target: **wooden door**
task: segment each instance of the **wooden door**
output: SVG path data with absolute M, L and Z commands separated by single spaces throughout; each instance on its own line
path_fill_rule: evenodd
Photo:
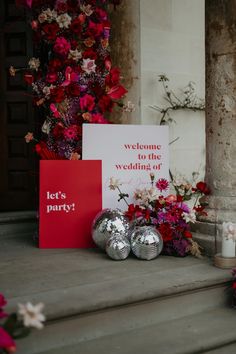
M 37 176 L 35 166 L 37 162 L 31 146 L 25 143 L 24 137 L 28 131 L 34 131 L 34 118 L 31 93 L 24 82 L 23 76 L 23 72 L 18 72 L 15 77 L 9 77 L 8 70 L 11 65 L 15 67 L 25 67 L 32 53 L 32 44 L 28 21 L 24 10 L 16 7 L 14 0 L 1 0 L 0 7 L 0 211 L 8 211 L 31 210 L 36 208 L 36 184 Z

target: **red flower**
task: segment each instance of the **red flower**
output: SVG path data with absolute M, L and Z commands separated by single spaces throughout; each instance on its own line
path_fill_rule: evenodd
M 67 0 L 68 11 L 72 11 L 72 12 L 77 10 L 78 8 L 78 0 Z
M 78 17 L 74 19 L 71 24 L 70 28 L 72 32 L 78 35 L 80 34 L 82 29 L 81 24 L 80 18 Z
M 33 75 L 29 73 L 25 73 L 24 76 L 24 80 L 28 85 L 32 85 L 32 84 L 34 81 L 34 76 Z
M 167 180 L 162 178 L 160 179 L 156 182 L 156 186 L 158 190 L 162 192 L 163 191 L 164 191 L 168 188 L 169 184 Z
M 192 233 L 190 231 L 186 230 L 184 232 L 184 236 L 187 238 L 192 238 Z
M 127 210 L 125 214 L 129 219 L 130 221 L 135 219 L 143 215 L 143 211 L 138 205 L 130 204 L 128 208 L 128 212 Z
M 236 282 L 233 282 L 232 287 L 234 289 L 236 289 Z
M 55 87 L 50 90 L 51 100 L 53 102 L 59 103 L 63 101 L 65 99 L 65 95 L 64 90 L 62 87 Z
M 86 94 L 84 96 L 80 98 L 80 104 L 81 110 L 86 111 L 92 111 L 95 105 L 95 99 L 92 95 Z
M 202 182 L 198 182 L 196 185 L 197 190 L 206 195 L 209 195 L 210 193 L 210 189 L 208 188 L 206 183 L 201 181 Z
M 8 316 L 7 313 L 5 313 L 2 309 L 7 303 L 3 295 L 1 293 L 0 296 L 0 319 L 3 318 L 7 317 Z
M 114 104 L 114 103 L 109 96 L 105 95 L 103 95 L 100 100 L 99 99 L 98 105 L 102 112 L 103 112 L 107 111 L 112 112 L 112 111 Z
M 50 60 L 49 63 L 49 71 L 52 72 L 56 71 L 56 72 L 60 70 L 63 64 L 62 65 L 62 61 L 57 58 Z
M 111 99 L 119 99 L 125 95 L 128 91 L 121 85 L 118 85 L 111 87 L 109 91 L 108 90 L 107 94 Z
M 167 242 L 172 240 L 173 238 L 173 232 L 170 225 L 167 223 L 161 223 L 159 227 L 157 228 L 160 233 L 161 233 L 163 240 L 163 242 Z
M 49 83 L 53 83 L 57 81 L 58 77 L 57 73 L 55 72 L 48 72 L 48 74 L 46 76 L 46 81 Z
M 56 8 L 55 8 L 57 12 L 62 13 L 64 13 L 68 11 L 68 7 L 66 3 L 62 1 L 57 1 L 56 6 Z
M 111 87 L 118 84 L 120 80 L 120 70 L 117 68 L 112 68 L 110 71 L 110 72 L 106 77 L 105 81 L 107 86 Z
M 68 96 L 72 96 L 75 97 L 79 96 L 80 92 L 80 87 L 77 83 L 73 82 L 71 84 L 66 87 L 66 91 Z
M 83 58 L 85 59 L 89 58 L 93 60 L 96 60 L 97 58 L 97 53 L 91 48 L 86 49 L 83 53 Z
M 94 37 L 97 37 L 101 35 L 103 31 L 103 25 L 100 23 L 96 23 L 92 21 L 89 21 L 89 23 L 86 33 L 86 35 Z
M 16 350 L 16 346 L 14 341 L 6 331 L 1 327 L 0 328 L 0 349 L 4 349 L 6 352 L 10 353 L 14 353 Z
M 59 25 L 55 22 L 51 23 L 47 23 L 42 26 L 42 29 L 44 33 L 47 40 L 50 41 L 54 41 L 56 38 L 59 31 Z

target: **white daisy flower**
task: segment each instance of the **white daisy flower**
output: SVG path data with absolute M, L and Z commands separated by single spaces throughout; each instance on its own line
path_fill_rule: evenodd
M 46 319 L 44 315 L 42 313 L 42 309 L 44 308 L 44 304 L 40 303 L 36 305 L 33 305 L 29 302 L 24 305 L 25 304 L 18 304 L 18 312 L 21 317 L 22 315 L 23 322 L 25 327 L 32 327 L 38 329 L 42 329 L 43 327 L 43 323 Z

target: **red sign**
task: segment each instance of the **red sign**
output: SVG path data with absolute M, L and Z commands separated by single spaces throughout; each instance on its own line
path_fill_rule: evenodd
M 40 163 L 40 219 L 39 242 L 40 248 L 86 248 L 95 247 L 91 235 L 91 228 L 92 222 L 95 216 L 102 208 L 102 184 L 101 180 L 102 176 L 101 165 L 101 161 L 64 161 L 42 160 Z

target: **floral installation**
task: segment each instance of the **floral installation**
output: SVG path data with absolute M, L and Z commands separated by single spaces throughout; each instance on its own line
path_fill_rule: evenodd
M 74 159 L 81 156 L 82 148 L 82 123 L 109 124 L 109 115 L 116 107 L 127 112 L 131 111 L 135 108 L 129 100 L 125 105 L 122 100 L 127 91 L 120 82 L 122 78 L 119 68 L 112 66 L 109 43 L 111 25 L 108 15 L 108 4 L 118 5 L 121 0 L 17 0 L 17 5 L 23 5 L 29 8 L 32 16 L 31 25 L 33 32 L 36 51 L 39 55 L 29 59 L 28 68 L 18 69 L 11 66 L 9 70 L 10 75 L 14 76 L 18 70 L 24 70 L 24 78 L 27 84 L 31 86 L 33 91 L 33 100 L 36 106 L 43 108 L 42 112 L 45 119 L 42 127 L 43 139 L 38 142 L 34 139 L 29 140 L 36 143 L 36 151 L 42 159 Z
M 134 195 L 135 204 L 128 204 L 125 198 L 129 196 L 121 192 L 120 186 L 122 185 L 119 180 L 112 177 L 110 180 L 110 184 L 109 188 L 112 190 L 118 190 L 119 194 L 119 200 L 124 199 L 129 208 L 125 213 L 133 224 L 138 226 L 147 225 L 153 225 L 162 235 L 164 246 L 162 254 L 177 256 L 185 256 L 190 253 L 197 257 L 201 256 L 200 246 L 196 242 L 192 240 L 192 234 L 190 230 L 190 224 L 195 222 L 198 214 L 206 214 L 204 210 L 206 203 L 203 197 L 211 193 L 205 182 L 199 182 L 194 185 L 173 179 L 172 183 L 176 193 L 163 196 L 163 192 L 167 192 L 170 183 L 165 179 L 160 178 L 155 183 L 155 176 L 152 172 L 150 175 L 151 183 L 151 188 L 139 189 L 135 190 Z M 188 203 L 192 198 L 195 201 L 193 207 L 189 207 Z
M 15 353 L 17 348 L 15 340 L 23 338 L 29 335 L 34 327 L 35 328 L 40 330 L 44 327 L 43 323 L 46 319 L 42 312 L 44 305 L 40 303 L 36 305 L 32 305 L 29 301 L 27 304 L 18 304 L 18 313 L 7 314 L 4 309 L 7 304 L 7 302 L 3 295 L 0 292 L 0 354 L 9 353 Z

